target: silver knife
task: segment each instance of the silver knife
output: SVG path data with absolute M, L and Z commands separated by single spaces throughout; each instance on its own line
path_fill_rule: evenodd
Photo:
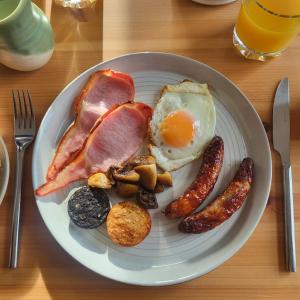
M 293 197 L 292 182 L 292 175 L 290 159 L 290 116 L 289 99 L 290 101 L 289 92 L 289 82 L 288 78 L 283 78 L 280 82 L 276 91 L 273 109 L 273 142 L 275 150 L 280 154 L 282 164 L 283 172 L 284 203 L 284 213 L 285 235 L 285 249 L 287 269 L 291 272 L 296 272 L 296 255 L 295 242 L 294 219 Z

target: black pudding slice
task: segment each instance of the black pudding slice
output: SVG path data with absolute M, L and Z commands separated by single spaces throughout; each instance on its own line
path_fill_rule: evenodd
M 92 188 L 87 186 L 83 186 L 83 187 L 77 190 L 70 198 L 68 204 L 68 213 L 73 223 L 82 228 L 90 229 L 95 228 L 101 225 L 105 221 L 110 209 L 110 205 L 108 196 L 103 190 L 96 188 Z

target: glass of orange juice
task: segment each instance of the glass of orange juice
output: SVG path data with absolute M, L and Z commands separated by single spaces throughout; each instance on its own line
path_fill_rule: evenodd
M 76 8 L 82 8 L 91 7 L 95 4 L 96 0 L 55 0 L 55 3 L 65 7 Z
M 264 61 L 269 57 L 274 57 L 280 55 L 288 46 L 300 31 L 300 0 L 242 0 L 242 4 L 236 25 L 234 29 L 233 38 L 233 43 L 240 53 L 247 58 Z

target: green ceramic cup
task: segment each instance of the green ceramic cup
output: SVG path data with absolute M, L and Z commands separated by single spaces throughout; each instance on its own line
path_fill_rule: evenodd
M 47 63 L 51 57 L 53 52 L 54 46 L 53 32 L 50 24 L 44 13 L 34 4 L 29 0 L 0 0 L 0 63 L 1 63 L 13 69 L 24 71 L 29 71 L 37 69 L 41 67 Z

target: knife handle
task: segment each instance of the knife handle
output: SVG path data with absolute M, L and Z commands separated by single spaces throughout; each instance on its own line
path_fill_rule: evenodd
M 286 264 L 288 271 L 292 272 L 296 272 L 296 256 L 295 241 L 294 218 L 293 196 L 292 181 L 292 173 L 291 166 L 290 165 L 286 166 L 283 166 L 283 174 L 284 196 L 284 213 L 285 235 L 285 246 Z

